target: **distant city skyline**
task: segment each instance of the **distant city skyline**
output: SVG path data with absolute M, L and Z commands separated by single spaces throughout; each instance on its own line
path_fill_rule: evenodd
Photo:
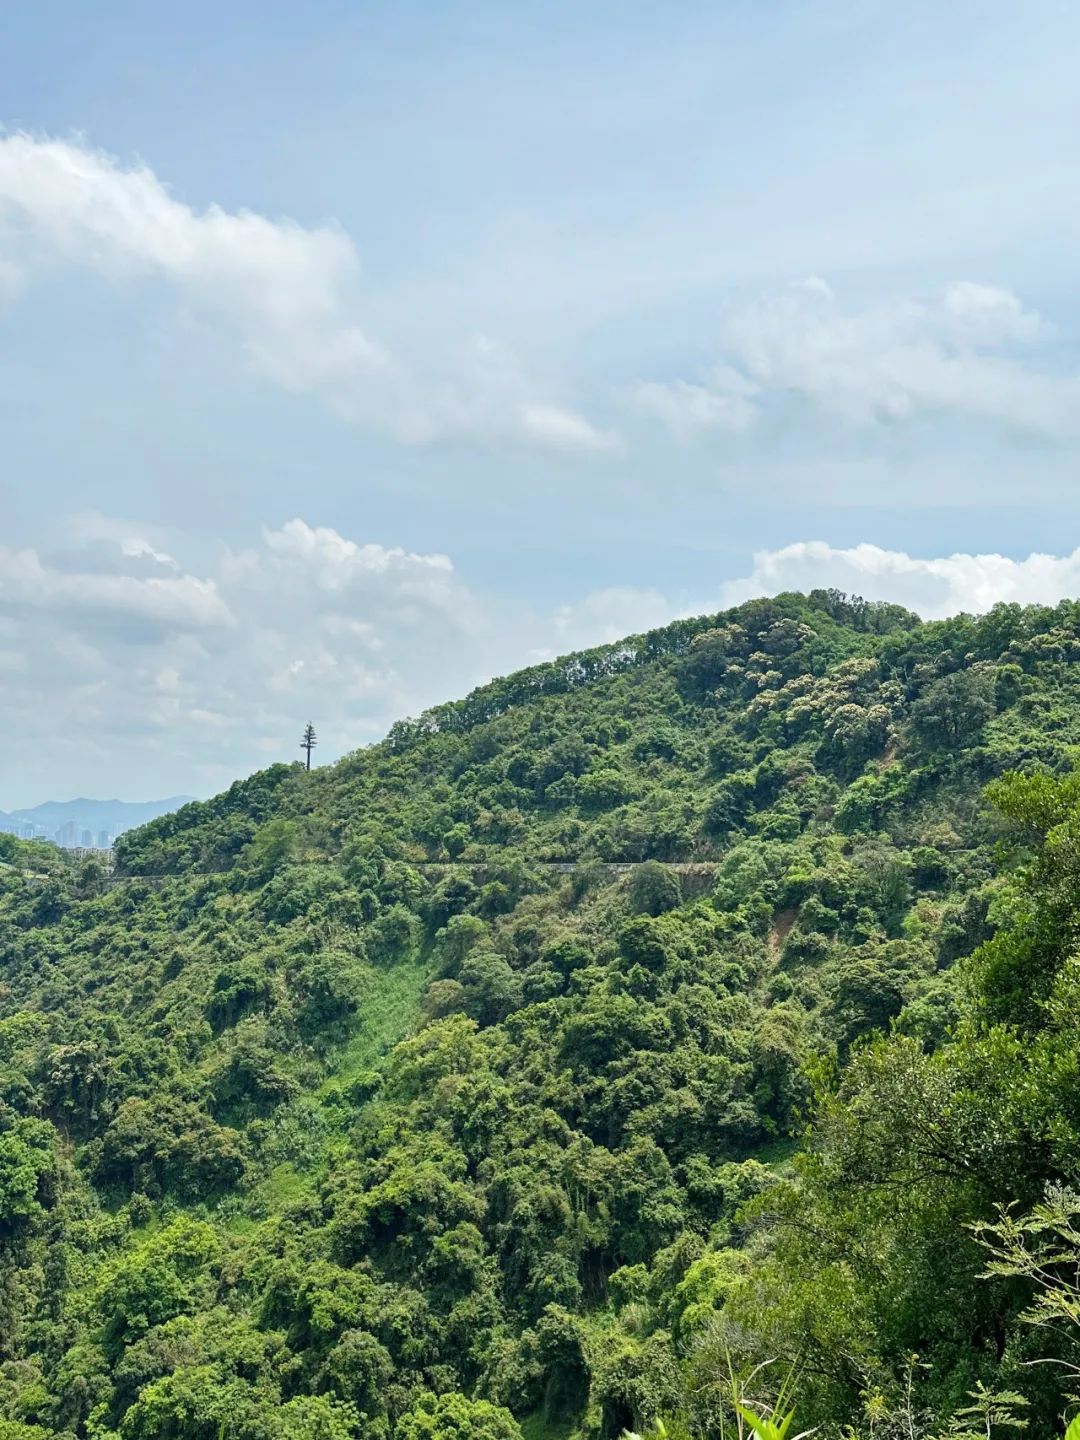
M 166 799 L 134 802 L 92 799 L 85 797 L 70 801 L 46 801 L 30 807 L 16 807 L 9 811 L 0 810 L 0 833 L 12 834 L 21 839 L 46 841 L 66 849 L 84 849 L 109 850 L 120 835 L 163 814 L 169 813 L 194 798 L 189 796 L 174 796 Z
M 65 849 L 92 849 L 104 851 L 110 850 L 121 831 L 114 834 L 106 830 L 92 831 L 88 828 L 80 827 L 74 820 L 68 821 L 50 832 L 44 825 L 30 821 L 22 820 L 14 816 L 6 815 L 0 818 L 0 833 L 13 835 L 18 839 L 44 841 Z

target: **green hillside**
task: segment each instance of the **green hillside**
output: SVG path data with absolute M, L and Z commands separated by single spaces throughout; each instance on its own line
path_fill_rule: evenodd
M 732 1388 L 763 1410 L 790 1376 L 799 1426 L 870 1437 L 1059 1432 L 1068 1376 L 1042 1359 L 1080 1360 L 1080 1302 L 1068 1279 L 1080 1256 L 1080 1203 L 1064 1190 L 1080 1166 L 1080 780 L 1080 603 L 925 624 L 901 609 L 818 592 L 761 601 L 524 671 L 395 727 L 385 741 L 311 773 L 281 764 L 121 837 L 115 876 L 0 835 L 0 1440 L 416 1440 L 613 1437 L 663 1424 L 671 1438 L 733 1435 Z M 1036 1266 L 1027 1253 L 1055 1235 L 1058 1253 Z M 1020 1218 L 1041 1203 L 1055 1213 L 1025 1230 Z

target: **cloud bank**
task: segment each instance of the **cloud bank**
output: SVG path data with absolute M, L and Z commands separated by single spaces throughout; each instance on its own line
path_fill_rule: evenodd
M 375 305 L 353 239 L 336 224 L 310 224 L 212 205 L 200 211 L 176 198 L 148 165 L 128 165 L 82 142 L 17 134 L 0 137 L 0 298 L 16 294 L 61 267 L 91 273 L 124 290 L 149 281 L 172 291 L 180 314 L 238 355 L 251 372 L 284 391 L 316 398 L 338 417 L 410 446 L 452 441 L 578 456 L 621 451 L 624 439 L 548 392 L 506 347 L 488 335 L 465 333 L 446 343 L 430 333 L 401 347 L 372 332 L 364 313 Z M 1080 377 L 1047 364 L 1051 328 L 1007 288 L 960 279 L 933 296 L 845 303 L 822 278 L 813 277 L 731 304 L 718 315 L 714 361 L 703 373 L 641 380 L 629 389 L 633 412 L 686 443 L 706 434 L 771 436 L 776 424 L 822 420 L 841 431 L 952 420 L 1057 442 L 1080 440 Z
M 360 318 L 364 292 L 359 258 L 351 238 L 335 225 L 306 226 L 246 211 L 230 212 L 214 205 L 200 213 L 175 198 L 146 165 L 124 166 L 113 157 L 80 143 L 16 134 L 0 139 L 0 296 L 13 294 L 61 266 L 92 272 L 118 285 L 149 279 L 170 286 L 178 300 L 201 325 L 237 349 L 253 372 L 289 392 L 316 396 L 342 419 L 375 428 L 408 445 L 451 439 L 583 453 L 617 449 L 618 438 L 536 390 L 517 364 L 482 337 L 462 340 L 445 370 L 397 353 L 370 334 Z
M 0 795 L 0 809 L 60 790 L 104 789 L 147 795 L 183 776 L 179 789 L 204 794 L 273 759 L 294 759 L 300 728 L 310 718 L 316 722 L 327 758 L 380 737 L 394 720 L 456 695 L 493 676 L 561 652 L 663 622 L 672 610 L 662 595 L 630 588 L 600 592 L 546 614 L 472 590 L 445 555 L 361 542 L 297 518 L 263 532 L 248 548 L 220 550 L 206 574 L 183 565 L 181 536 L 163 540 L 129 523 L 85 515 L 72 525 L 69 547 L 48 553 L 0 548 L 0 667 L 6 700 L 0 720 L 0 743 L 12 748 L 31 726 L 35 735 L 18 780 L 28 793 Z
M 755 553 L 752 574 L 722 587 L 723 604 L 732 606 L 755 596 L 831 587 L 872 600 L 886 600 L 904 605 L 927 619 L 943 618 L 960 612 L 983 613 L 999 602 L 1052 605 L 1065 598 L 1080 598 L 1080 549 L 1061 557 L 1035 553 L 1020 561 L 997 554 L 954 554 L 948 557 L 925 559 L 865 543 L 841 550 L 821 541 L 806 541 Z
M 826 587 L 904 604 L 928 618 L 986 609 L 998 601 L 1051 603 L 1080 593 L 1080 550 L 1065 556 L 956 555 L 925 559 L 867 544 L 839 549 L 817 540 L 756 553 L 750 573 L 701 596 L 675 596 L 632 585 L 595 590 L 543 611 L 474 589 L 446 556 L 363 542 L 298 518 L 266 530 L 244 549 L 221 549 L 203 573 L 183 562 L 183 537 L 161 537 L 128 522 L 83 515 L 70 529 L 70 545 L 49 553 L 0 548 L 0 671 L 6 700 L 0 720 L 0 745 L 20 753 L 19 793 L 0 793 L 0 809 L 33 802 L 57 791 L 105 790 L 129 795 L 212 791 L 270 760 L 296 758 L 299 732 L 309 717 L 318 725 L 325 760 L 381 736 L 392 722 L 526 664 L 664 624 L 680 614 L 706 613 L 758 595 Z
M 931 300 L 899 299 L 846 308 L 823 279 L 813 277 L 732 308 L 720 319 L 717 364 L 700 378 L 642 382 L 633 393 L 638 407 L 685 441 L 708 431 L 744 432 L 769 420 L 809 412 L 849 427 L 894 426 L 941 418 L 993 423 L 1014 432 L 1060 441 L 1080 437 L 1080 375 L 1059 374 L 1036 365 L 1025 351 L 1048 338 L 1048 325 L 1008 290 L 969 281 L 955 282 Z

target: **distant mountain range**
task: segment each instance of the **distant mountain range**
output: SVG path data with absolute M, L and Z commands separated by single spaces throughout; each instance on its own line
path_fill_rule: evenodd
M 0 829 L 19 824 L 29 824 L 40 827 L 50 836 L 71 821 L 81 830 L 88 830 L 97 836 L 100 831 L 115 836 L 175 810 L 188 803 L 193 797 L 180 795 L 164 799 L 141 802 L 79 798 L 66 801 L 47 801 L 32 807 L 0 813 Z

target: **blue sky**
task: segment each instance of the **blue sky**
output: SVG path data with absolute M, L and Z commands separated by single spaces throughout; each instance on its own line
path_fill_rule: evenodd
M 5 752 L 37 715 L 39 745 L 0 779 L 0 809 L 72 792 L 202 793 L 283 754 L 309 714 L 324 733 L 323 759 L 378 736 L 393 718 L 530 660 L 769 589 L 824 584 L 900 599 L 929 614 L 1080 592 L 1073 496 L 1080 445 L 1080 314 L 1074 281 L 1080 224 L 1079 12 L 1067 4 L 546 4 L 79 4 L 42 0 L 0 18 L 6 80 L 0 106 L 0 658 Z

